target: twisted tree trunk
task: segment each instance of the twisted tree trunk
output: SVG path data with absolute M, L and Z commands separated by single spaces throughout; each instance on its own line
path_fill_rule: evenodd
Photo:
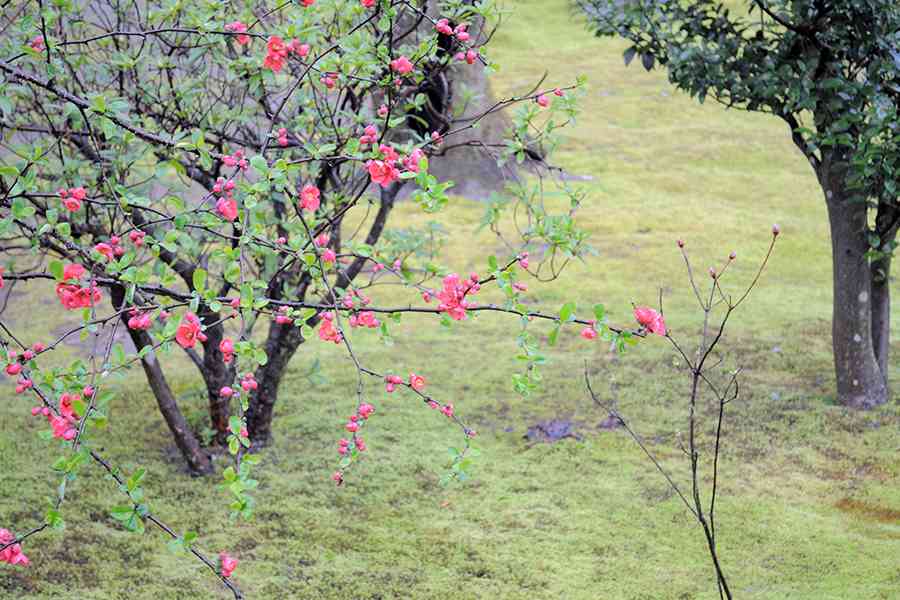
M 167 381 L 153 350 L 141 357 L 141 363 L 159 408 L 174 439 L 192 474 L 197 475 L 204 475 L 212 473 L 213 469 L 209 456 L 202 448 L 199 441 L 187 422 Z M 154 344 L 148 333 L 142 330 L 131 329 L 125 326 L 137 350 Z M 116 310 L 121 310 L 124 303 L 125 290 L 120 286 L 113 286 L 110 291 L 113 305 Z M 128 314 L 122 312 L 121 319 L 127 324 Z

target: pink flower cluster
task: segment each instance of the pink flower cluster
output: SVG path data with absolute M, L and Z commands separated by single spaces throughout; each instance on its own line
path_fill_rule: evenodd
M 362 145 L 367 145 L 374 144 L 378 139 L 378 130 L 376 126 L 371 124 L 366 126 L 364 130 L 364 135 L 359 138 L 359 143 Z
M 228 167 L 234 167 L 236 166 L 242 170 L 246 170 L 248 168 L 249 164 L 245 158 L 242 150 L 237 150 L 231 155 L 224 156 L 222 160 L 224 165 Z
M 213 187 L 213 193 L 220 195 L 216 203 L 216 210 L 222 217 L 229 221 L 234 221 L 238 215 L 238 208 L 237 203 L 233 195 L 235 184 L 233 180 L 229 180 L 219 177 Z
M 453 28 L 452 29 L 447 18 L 442 18 L 436 22 L 435 29 L 438 33 L 449 36 L 455 35 L 460 42 L 465 42 L 470 39 L 470 35 L 467 30 L 468 24 L 460 24 Z
M 226 578 L 230 578 L 238 564 L 238 560 L 232 557 L 226 552 L 221 552 L 219 556 L 220 570 L 222 577 Z
M 224 337 L 220 343 L 219 349 L 223 356 L 223 362 L 226 364 L 230 363 L 233 359 L 235 350 L 233 340 L 229 337 Z
M 98 304 L 103 297 L 96 285 L 92 284 L 88 287 L 82 287 L 77 285 L 62 283 L 56 284 L 56 296 L 64 307 L 68 310 L 75 310 L 81 308 L 86 308 Z
M 395 72 L 401 74 L 408 74 L 412 72 L 414 68 L 413 63 L 405 56 L 401 56 L 390 63 L 391 69 Z
M 479 277 L 477 273 L 472 273 L 467 280 L 461 281 L 459 276 L 454 273 L 446 276 L 443 280 L 443 288 L 436 293 L 426 292 L 422 295 L 427 303 L 434 295 L 439 301 L 438 310 L 446 313 L 453 319 L 458 321 L 466 319 L 466 310 L 477 305 L 466 300 L 466 296 L 475 294 L 480 290 Z
M 101 293 L 95 284 L 91 283 L 89 287 L 83 287 L 77 284 L 65 283 L 71 279 L 79 279 L 85 272 L 84 267 L 78 264 L 70 264 L 65 267 L 64 272 L 63 282 L 57 284 L 56 289 L 56 294 L 63 306 L 68 310 L 72 310 L 89 307 L 95 305 L 101 301 L 102 297 Z
M 278 310 L 275 317 L 275 322 L 281 325 L 292 324 L 294 319 L 290 316 L 290 308 L 286 306 L 281 306 Z
M 240 385 L 243 390 L 248 393 L 257 389 L 258 389 L 258 383 L 255 379 L 255 376 L 251 373 L 247 373 L 241 376 Z
M 667 331 L 663 316 L 656 311 L 647 307 L 634 307 L 634 315 L 638 323 L 652 333 L 662 336 L 666 336 Z
M 286 128 L 279 128 L 278 133 L 277 141 L 280 147 L 284 147 L 288 146 L 289 142 L 287 137 L 287 133 L 288 133 Z
M 0 562 L 5 562 L 11 565 L 15 565 L 19 564 L 25 566 L 29 566 L 29 559 L 22 552 L 20 544 L 16 543 L 8 546 L 0 552 Z M 5 528 L 0 528 L 0 546 L 4 546 L 14 541 L 17 537 Z
M 363 439 L 355 434 L 360 430 L 364 421 L 368 420 L 371 415 L 375 412 L 375 407 L 367 403 L 363 403 L 358 406 L 357 412 L 349 417 L 347 422 L 344 427 L 349 432 L 354 435 L 354 443 L 358 451 L 362 452 L 366 450 L 366 446 Z M 340 439 L 339 444 L 338 453 L 342 456 L 347 454 L 349 450 L 350 441 L 346 439 Z
M 380 326 L 380 321 L 375 317 L 375 313 L 371 311 L 363 311 L 356 314 L 351 314 L 348 320 L 351 327 L 359 327 L 376 328 Z
M 201 323 L 198 316 L 188 310 L 184 315 L 180 324 L 176 331 L 175 341 L 184 348 L 193 348 L 197 341 L 204 342 L 208 338 L 201 330 Z
M 248 29 L 247 25 L 240 21 L 235 21 L 225 25 L 224 29 L 227 31 L 239 34 L 234 37 L 238 45 L 245 45 L 251 42 L 251 37 L 245 34 Z
M 113 260 L 125 254 L 125 249 L 121 244 L 121 237 L 114 235 L 109 238 L 108 242 L 103 242 L 97 243 L 93 249 L 103 256 L 109 261 Z
M 337 79 L 339 74 L 335 72 L 327 72 L 319 79 L 325 87 L 330 90 L 336 86 Z
M 470 49 L 465 52 L 458 52 L 454 57 L 457 61 L 461 62 L 465 62 L 470 65 L 472 65 L 476 62 L 479 57 L 479 52 L 475 49 Z
M 149 330 L 152 326 L 152 319 L 149 312 L 143 312 L 136 309 L 131 309 L 131 315 L 127 323 L 128 328 L 134 330 Z
M 302 189 L 300 195 L 300 200 L 299 205 L 302 210 L 306 210 L 314 213 L 320 207 L 321 201 L 321 193 L 318 187 L 311 184 L 307 184 Z
M 404 379 L 397 375 L 385 375 L 385 388 L 386 392 L 391 393 L 395 391 L 397 385 L 404 385 Z
M 82 204 L 86 197 L 86 191 L 84 187 L 68 188 L 60 188 L 57 192 L 61 199 L 65 208 L 71 212 L 76 212 L 81 208 Z
M 270 69 L 274 72 L 278 72 L 282 69 L 287 58 L 292 51 L 294 53 L 303 58 L 309 55 L 310 49 L 310 45 L 301 43 L 296 39 L 292 39 L 289 43 L 285 44 L 284 40 L 278 36 L 271 36 L 267 43 L 267 54 L 263 62 L 263 66 Z
M 400 376 L 390 374 L 385 376 L 385 391 L 389 393 L 393 393 L 398 385 L 407 385 L 411 388 L 419 392 L 420 392 L 425 388 L 426 382 L 424 377 L 411 372 L 409 375 L 408 384 Z
M 81 395 L 64 393 L 60 396 L 59 411 L 59 415 L 54 415 L 50 409 L 46 407 L 36 407 L 32 408 L 31 412 L 33 416 L 42 415 L 46 417 L 51 427 L 53 437 L 70 441 L 76 437 L 77 433 L 76 427 L 79 417 L 73 408 L 73 403 L 81 400 Z M 93 392 L 91 388 L 86 388 L 86 390 Z
M 342 342 L 343 338 L 340 332 L 335 327 L 334 322 L 334 314 L 330 312 L 322 313 L 322 318 L 318 332 L 319 340 L 326 341 L 330 341 L 339 344 Z

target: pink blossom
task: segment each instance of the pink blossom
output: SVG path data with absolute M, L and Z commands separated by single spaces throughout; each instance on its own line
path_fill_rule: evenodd
M 288 49 L 281 37 L 277 36 L 271 36 L 267 43 L 267 54 L 263 62 L 263 66 L 270 69 L 274 72 L 278 72 L 283 68 L 284 62 L 288 54 Z
M 70 279 L 79 279 L 83 276 L 86 271 L 85 267 L 80 264 L 76 263 L 70 263 L 64 267 L 63 274 L 63 281 L 67 281 Z
M 635 307 L 634 311 L 634 315 L 638 323 L 652 333 L 662 336 L 666 335 L 667 331 L 663 316 L 653 309 L 646 307 Z
M 543 94 L 541 94 L 536 97 L 535 101 L 540 107 L 545 108 L 549 106 L 550 102 L 548 98 Z
M 220 568 L 222 577 L 226 578 L 230 578 L 235 569 L 238 564 L 238 560 L 232 557 L 226 552 L 221 552 L 219 556 L 220 562 Z
M 407 74 L 412 72 L 414 68 L 413 63 L 405 56 L 401 56 L 390 63 L 391 69 L 396 72 L 402 74 Z
M 319 338 L 323 341 L 331 341 L 336 344 L 340 344 L 343 338 L 340 332 L 334 327 L 333 320 L 334 316 L 330 313 L 324 313 L 322 316 L 322 320 L 318 332 Z
M 236 200 L 231 197 L 223 197 L 218 200 L 216 204 L 216 210 L 222 217 L 228 221 L 234 221 L 238 215 L 238 209 Z
M 424 377 L 421 376 L 414 373 L 410 373 L 409 378 L 409 383 L 412 388 L 417 391 L 424 389 L 426 383 Z
M 114 260 L 114 249 L 110 244 L 106 243 L 99 243 L 94 246 L 94 250 L 101 254 L 109 260 Z
M 8 546 L 0 552 L 0 562 L 5 562 L 11 565 L 15 565 L 19 564 L 23 566 L 29 566 L 29 560 L 22 552 L 20 544 L 16 543 Z M 16 536 L 6 529 L 0 527 L 0 546 L 4 546 L 14 541 Z
M 128 328 L 134 330 L 149 330 L 152 326 L 152 321 L 149 313 L 139 313 L 130 317 L 127 323 Z
M 379 160 L 369 160 L 366 166 L 373 183 L 379 184 L 383 188 L 387 188 L 400 177 L 400 171 L 390 162 Z
M 65 208 L 71 212 L 76 212 L 81 208 L 82 202 L 72 197 L 67 197 L 62 200 Z
M 258 389 L 258 383 L 252 373 L 246 373 L 241 379 L 240 384 L 242 388 L 245 392 L 249 392 Z
M 442 18 L 436 22 L 434 27 L 437 32 L 444 35 L 453 35 L 453 29 L 450 27 L 448 19 Z
M 395 390 L 397 385 L 403 385 L 403 379 L 396 375 L 387 375 L 385 378 L 385 386 L 386 392 L 391 393 Z
M 228 31 L 240 34 L 241 35 L 234 36 L 238 45 L 247 45 L 251 40 L 250 36 L 244 34 L 247 30 L 247 25 L 240 21 L 235 21 L 225 25 L 225 30 Z
M 584 328 L 581 332 L 581 337 L 588 340 L 592 340 L 597 337 L 597 333 L 594 328 L 589 326 Z
M 302 188 L 300 196 L 301 197 L 300 204 L 301 209 L 310 211 L 312 212 L 317 210 L 320 205 L 320 191 L 315 185 L 308 184 Z
M 336 259 L 336 254 L 334 250 L 330 248 L 326 248 L 322 253 L 321 257 L 323 262 L 328 263 L 334 263 Z
M 372 8 L 375 4 L 375 0 L 361 0 L 361 5 L 365 8 Z
M 39 35 L 39 36 L 34 37 L 31 41 L 29 45 L 32 49 L 38 52 L 43 52 L 46 47 L 45 42 L 43 37 Z
M 420 163 L 425 157 L 424 153 L 421 149 L 417 148 L 414 151 L 402 161 L 405 168 L 409 171 L 417 173 L 420 171 Z
M 438 309 L 446 313 L 453 319 L 458 321 L 466 319 L 466 310 L 472 306 L 466 299 L 467 294 L 472 293 L 476 293 L 480 288 L 479 284 L 470 280 L 462 283 L 458 275 L 454 273 L 446 276 L 443 280 L 443 288 L 436 295 L 440 303 Z
M 292 324 L 293 320 L 289 313 L 289 307 L 285 306 L 281 306 L 275 318 L 275 323 L 283 325 L 288 324 Z
M 233 340 L 228 337 L 224 337 L 220 343 L 219 348 L 220 351 L 223 355 L 223 362 L 227 364 L 233 360 L 234 350 L 235 352 Z
M 193 312 L 186 312 L 176 332 L 176 342 L 184 348 L 192 348 L 198 340 L 202 342 L 206 340 L 206 336 L 201 330 L 201 324 L 199 319 Z
M 290 43 L 287 46 L 288 50 L 293 52 L 299 56 L 299 57 L 304 58 L 309 54 L 311 48 L 309 44 L 300 43 L 300 41 L 296 39 L 292 39 Z
M 58 283 L 56 287 L 56 293 L 62 305 L 68 310 L 73 310 L 92 306 L 101 301 L 102 296 L 95 284 L 88 287 L 82 287 L 71 284 Z

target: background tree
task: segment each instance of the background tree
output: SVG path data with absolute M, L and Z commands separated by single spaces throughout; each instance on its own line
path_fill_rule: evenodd
M 848 406 L 868 409 L 888 400 L 888 358 L 890 342 L 890 268 L 900 221 L 900 148 L 897 129 L 900 100 L 900 8 L 890 0 L 849 0 L 835 3 L 822 0 L 746 0 L 740 3 L 744 10 L 734 10 L 734 4 L 710 0 L 678 0 L 671 2 L 652 0 L 576 0 L 600 36 L 621 36 L 634 44 L 625 53 L 626 63 L 638 56 L 649 71 L 656 63 L 666 67 L 671 82 L 702 102 L 709 96 L 726 106 L 779 116 L 789 126 L 792 140 L 809 161 L 823 191 L 829 217 L 833 255 L 833 349 L 839 401 Z

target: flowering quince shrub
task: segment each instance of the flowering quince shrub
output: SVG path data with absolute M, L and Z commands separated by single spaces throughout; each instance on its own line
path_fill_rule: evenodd
M 366 453 L 365 430 L 377 422 L 379 400 L 372 393 L 403 393 L 458 427 L 465 441 L 443 481 L 466 478 L 475 435 L 453 402 L 430 395 L 427 364 L 369 364 L 355 348 L 354 337 L 375 335 L 389 342 L 393 325 L 405 317 L 438 318 L 447 326 L 471 327 L 472 315 L 487 311 L 512 320 L 523 369 L 512 378 L 515 389 L 525 396 L 537 388 L 543 356 L 532 322 L 551 324 L 550 345 L 565 327 L 579 329 L 584 340 L 602 339 L 621 349 L 648 332 L 666 335 L 662 317 L 642 308 L 634 331 L 610 327 L 602 305 L 579 317 L 572 302 L 556 313 L 526 307 L 527 279 L 553 280 L 568 261 L 590 251 L 574 217 L 584 198 L 542 161 L 524 178 L 514 168 L 537 145 L 548 158 L 559 142 L 559 129 L 574 121 L 581 82 L 502 100 L 480 114 L 467 114 L 439 95 L 460 72 L 491 67 L 484 24 L 496 16 L 491 1 L 308 0 L 275 4 L 156 3 L 142 10 L 113 1 L 96 9 L 116 19 L 82 19 L 79 9 L 64 3 L 46 4 L 41 14 L 14 0 L 3 15 L 0 103 L 7 150 L 0 158 L 0 234 L 14 250 L 4 251 L 0 286 L 53 282 L 59 312 L 70 311 L 80 324 L 56 339 L 35 339 L 39 333 L 0 317 L 0 364 L 21 402 L 23 415 L 48 420 L 43 436 L 58 455 L 49 465 L 61 482 L 43 520 L 22 534 L 0 529 L 0 559 L 14 565 L 28 565 L 21 546 L 32 534 L 63 527 L 63 503 L 80 469 L 91 463 L 107 471 L 122 497 L 109 516 L 136 534 L 150 524 L 171 536 L 171 547 L 203 562 L 237 598 L 242 594 L 232 579 L 240 560 L 222 549 L 217 560 L 200 551 L 196 532 L 179 533 L 153 513 L 142 486 L 144 469 L 126 474 L 101 453 L 102 437 L 116 393 L 110 379 L 140 364 L 175 442 L 189 468 L 198 475 L 213 472 L 210 455 L 184 417 L 157 356 L 183 352 L 195 368 L 206 395 L 214 442 L 227 449 L 229 464 L 221 473 L 232 517 L 253 516 L 254 467 L 264 454 L 248 452 L 269 442 L 279 383 L 290 359 L 304 342 L 334 344 L 345 350 L 359 383 L 345 394 L 353 407 L 335 431 L 335 483 L 341 485 Z M 509 193 L 488 205 L 483 224 L 501 236 L 507 254 L 486 257 L 484 272 L 460 274 L 440 264 L 441 227 L 391 228 L 388 221 L 401 189 L 426 213 L 452 210 L 447 183 L 429 174 L 429 163 L 454 152 L 482 152 L 510 169 Z M 474 128 L 491 113 L 517 106 L 503 148 L 454 143 L 454 136 Z M 87 351 L 63 367 L 46 360 L 71 335 L 82 335 Z M 375 291 L 387 283 L 409 291 L 409 304 L 399 307 L 380 304 Z M 502 303 L 478 301 L 486 286 L 502 291 Z M 125 331 L 138 351 L 129 354 L 115 339 Z M 547 187 L 558 188 L 563 203 L 543 201 Z M 519 238 L 502 236 L 502 224 L 513 221 Z M 126 25 L 107 30 L 105 21 Z

